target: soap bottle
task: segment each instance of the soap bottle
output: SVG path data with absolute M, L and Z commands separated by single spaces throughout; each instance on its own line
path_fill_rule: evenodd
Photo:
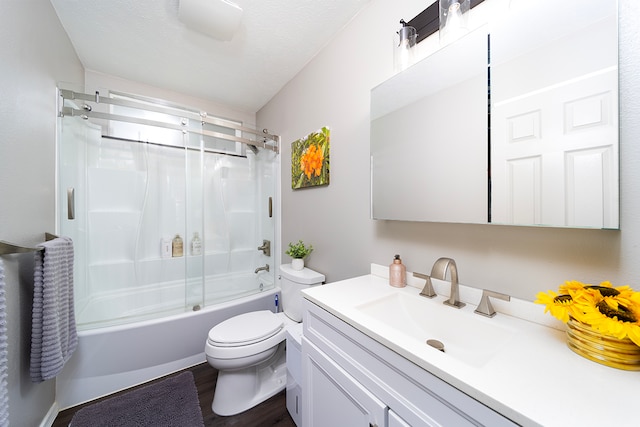
M 400 255 L 396 254 L 394 257 L 393 263 L 389 266 L 389 285 L 396 287 L 406 287 L 406 267 L 401 262 Z
M 194 234 L 191 243 L 191 254 L 194 255 L 200 255 L 202 246 L 201 244 L 201 240 L 198 232 L 194 232 Z
M 172 240 L 172 256 L 175 257 L 182 257 L 183 255 L 183 240 L 178 233 Z

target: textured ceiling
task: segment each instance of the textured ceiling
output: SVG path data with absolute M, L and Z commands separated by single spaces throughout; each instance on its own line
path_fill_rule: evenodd
M 250 112 L 256 112 L 267 102 L 348 23 L 369 0 L 234 0 L 244 11 L 239 30 L 231 41 L 225 42 L 216 40 L 186 27 L 178 18 L 179 0 L 50 0 L 78 55 L 85 68 L 211 100 Z

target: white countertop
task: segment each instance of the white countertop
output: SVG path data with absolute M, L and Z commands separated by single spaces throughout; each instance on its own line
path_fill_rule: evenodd
M 503 324 L 517 331 L 501 349 L 479 367 L 458 360 L 425 345 L 418 345 L 415 340 L 380 321 L 374 320 L 355 308 L 361 304 L 398 293 L 418 295 L 425 281 L 407 275 L 410 286 L 399 288 L 390 287 L 386 277 L 387 267 L 373 265 L 371 274 L 312 288 L 302 292 L 306 298 L 402 356 L 519 424 L 550 426 L 633 426 L 640 425 L 636 412 L 640 386 L 640 373 L 607 367 L 588 360 L 574 353 L 567 347 L 563 324 L 544 312 L 543 306 L 512 298 L 510 302 L 492 299 L 492 303 L 498 314 L 487 321 Z M 481 291 L 460 284 L 461 300 L 468 304 L 461 311 L 473 312 L 480 299 Z M 438 296 L 426 303 L 441 304 L 448 296 L 450 283 L 432 280 Z

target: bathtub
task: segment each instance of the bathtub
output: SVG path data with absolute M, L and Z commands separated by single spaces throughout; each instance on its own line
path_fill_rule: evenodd
M 218 323 L 238 314 L 251 311 L 268 309 L 275 312 L 275 296 L 280 297 L 280 289 L 276 287 L 255 294 L 201 309 L 154 320 L 148 320 L 135 323 L 80 331 L 78 333 L 78 347 L 56 380 L 56 398 L 59 411 L 206 361 L 204 353 L 204 346 L 209 329 Z

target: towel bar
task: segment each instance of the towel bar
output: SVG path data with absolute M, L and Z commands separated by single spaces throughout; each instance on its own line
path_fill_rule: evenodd
M 40 248 L 34 248 L 24 247 L 0 240 L 0 255 L 5 255 L 12 254 L 33 252 L 43 250 Z M 45 233 L 45 240 L 49 241 L 59 237 L 55 235 L 50 233 Z

